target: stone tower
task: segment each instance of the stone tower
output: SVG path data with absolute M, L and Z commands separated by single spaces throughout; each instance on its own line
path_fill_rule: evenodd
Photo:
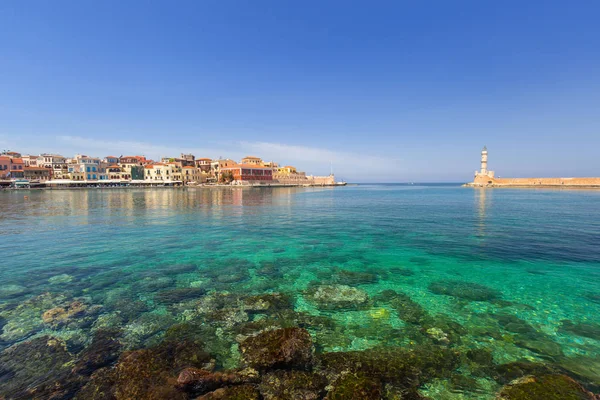
M 488 154 L 487 148 L 488 147 L 484 146 L 481 153 L 481 166 L 480 175 L 488 176 L 487 164 Z
M 487 160 L 488 162 L 488 154 L 487 147 L 484 146 L 481 152 L 481 167 L 479 171 L 475 171 L 474 183 L 482 186 L 492 184 L 494 181 L 494 172 L 489 170 L 488 169 Z

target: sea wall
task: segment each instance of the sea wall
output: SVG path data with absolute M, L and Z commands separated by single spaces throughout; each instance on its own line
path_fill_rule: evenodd
M 471 185 L 474 186 L 510 187 L 538 187 L 542 186 L 551 187 L 600 187 L 600 177 L 593 177 L 553 178 L 494 178 L 482 176 L 477 176 Z

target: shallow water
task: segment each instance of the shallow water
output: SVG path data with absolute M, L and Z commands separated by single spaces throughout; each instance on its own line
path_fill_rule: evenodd
M 308 317 L 304 324 L 315 339 L 318 352 L 365 350 L 382 346 L 407 347 L 426 341 L 465 352 L 477 348 L 491 351 L 495 365 L 525 360 L 561 365 L 593 388 L 600 384 L 597 360 L 600 356 L 600 191 L 569 190 L 473 189 L 447 185 L 363 185 L 340 188 L 132 189 L 0 192 L 0 329 L 0 350 L 36 337 L 49 336 L 64 339 L 73 355 L 88 347 L 93 334 L 102 328 L 119 328 L 124 349 L 144 348 L 160 343 L 169 327 L 189 321 L 217 328 L 203 339 L 222 369 L 239 366 L 237 344 L 244 326 L 282 316 L 231 305 L 250 295 L 275 292 L 291 295 L 289 310 Z M 434 379 L 418 387 L 421 393 L 437 399 L 493 398 L 500 385 L 493 377 L 461 365 L 454 373 L 474 379 L 458 386 L 455 379 Z M 75 298 L 83 302 L 87 311 L 60 319 L 41 315 L 54 307 L 67 307 Z M 354 289 L 343 299 L 331 298 L 344 289 L 340 284 Z M 213 302 L 226 292 L 229 306 L 215 306 Z M 308 316 L 325 316 L 327 323 L 316 324 Z M 211 308 L 229 311 L 227 315 L 211 313 Z M 178 288 L 199 288 L 204 290 L 172 291 Z M 590 365 L 588 369 L 573 366 Z

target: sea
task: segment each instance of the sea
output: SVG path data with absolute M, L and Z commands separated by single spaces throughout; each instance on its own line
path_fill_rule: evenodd
M 242 362 L 238 344 L 261 329 L 298 324 L 310 332 L 317 354 L 362 352 L 430 346 L 454 350 L 461 361 L 417 383 L 419 393 L 432 399 L 492 399 L 509 378 L 502 377 L 502 366 L 526 365 L 547 366 L 572 376 L 592 390 L 600 388 L 600 191 L 538 189 L 466 188 L 456 184 L 361 184 L 339 187 L 277 188 L 138 188 L 0 191 L 0 398 L 52 380 L 59 367 L 13 365 L 15 349 L 42 337 L 62 343 L 75 365 L 100 330 L 113 331 L 121 352 L 156 347 L 173 328 L 188 324 L 202 329 L 203 341 L 218 369 L 238 368 Z

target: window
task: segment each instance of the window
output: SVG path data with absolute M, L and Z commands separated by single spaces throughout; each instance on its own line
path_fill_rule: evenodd
M 92 171 L 95 172 L 96 172 L 96 167 L 92 167 Z
M 93 174 L 93 179 L 97 179 L 97 175 L 95 174 Z
M 87 167 L 86 170 L 86 172 L 90 172 L 91 171 L 90 167 Z
M 91 175 L 89 174 L 87 174 L 87 178 L 88 180 L 91 179 Z

